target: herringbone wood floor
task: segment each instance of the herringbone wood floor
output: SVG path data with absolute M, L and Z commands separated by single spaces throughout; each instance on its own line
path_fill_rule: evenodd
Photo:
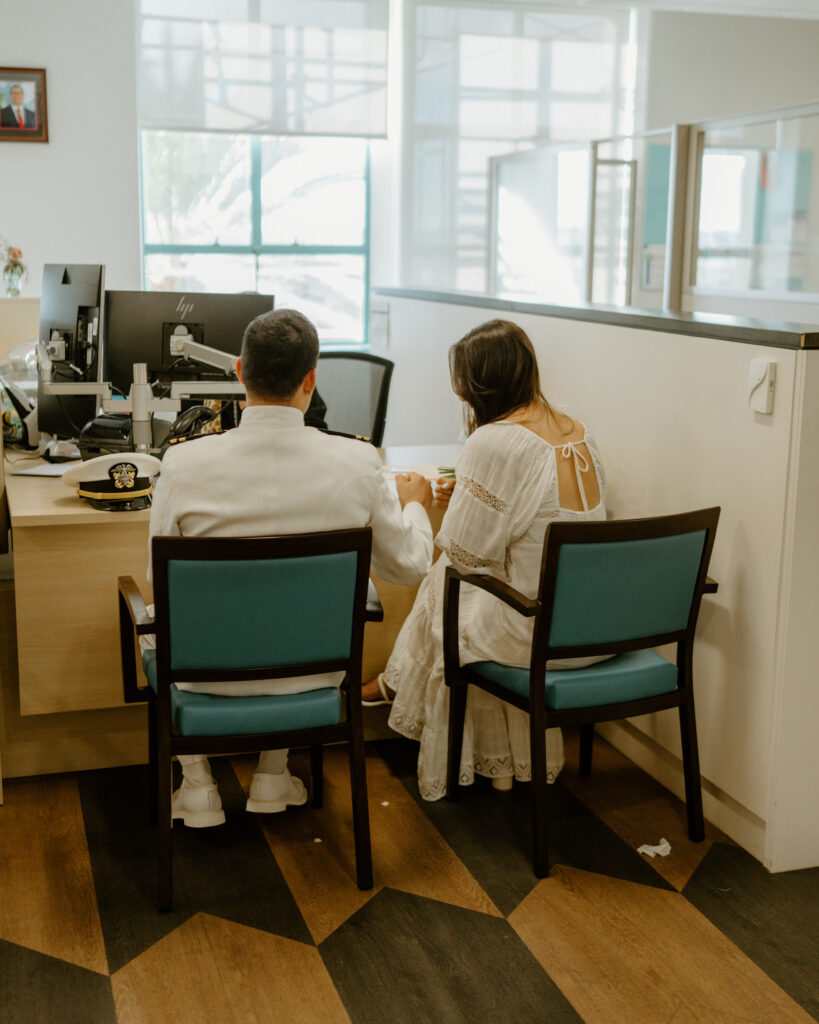
M 529 864 L 528 786 L 518 784 L 505 795 L 478 780 L 456 804 L 426 804 L 418 798 L 414 778 L 415 745 L 399 739 L 371 745 L 367 763 L 376 886 L 365 894 L 355 887 L 346 752 L 327 750 L 324 809 L 297 808 L 277 816 L 251 816 L 242 809 L 254 759 L 224 759 L 214 764 L 228 818 L 226 825 L 205 831 L 175 827 L 175 911 L 165 916 L 155 912 L 154 830 L 147 826 L 146 771 L 134 768 L 7 781 L 0 816 L 0 1021 L 4 1024 L 166 1024 L 293 1022 L 583 1022 L 593 1024 L 798 1024 L 819 1014 L 819 870 L 773 876 L 713 829 L 701 845 L 686 840 L 683 805 L 599 739 L 592 779 L 577 777 L 574 737 L 568 737 L 569 764 L 551 794 L 553 874 L 538 882 Z M 666 837 L 672 846 L 669 857 L 649 860 L 635 848 Z M 293 769 L 306 777 L 307 758 L 293 754 Z

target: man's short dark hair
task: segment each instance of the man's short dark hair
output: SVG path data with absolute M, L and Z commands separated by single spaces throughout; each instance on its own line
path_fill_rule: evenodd
M 289 398 L 294 394 L 308 372 L 316 366 L 319 350 L 319 343 L 315 326 L 304 316 L 295 310 L 279 309 L 258 316 L 248 326 L 244 334 L 241 352 L 242 373 L 247 389 L 260 397 L 273 400 Z

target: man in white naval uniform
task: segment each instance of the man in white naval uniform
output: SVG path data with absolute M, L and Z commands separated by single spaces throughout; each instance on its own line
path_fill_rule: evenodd
M 413 584 L 421 579 L 431 567 L 433 544 L 428 514 L 432 498 L 430 483 L 417 473 L 398 475 L 394 492 L 384 478 L 378 453 L 371 445 L 304 426 L 304 417 L 314 389 L 319 345 L 315 328 L 302 314 L 283 308 L 257 317 L 246 330 L 236 372 L 246 389 L 247 405 L 238 427 L 222 434 L 204 437 L 169 450 L 164 458 L 151 509 L 150 535 L 215 536 L 255 536 L 372 527 L 372 574 L 398 584 Z M 184 781 L 173 797 L 172 816 L 195 828 L 223 823 L 222 802 L 205 756 L 179 756 Z M 304 784 L 287 770 L 287 750 L 262 751 L 251 785 L 247 810 L 268 813 L 307 801 Z M 234 695 L 295 692 L 340 684 L 343 672 L 314 676 L 230 684 L 177 684 L 181 688 Z

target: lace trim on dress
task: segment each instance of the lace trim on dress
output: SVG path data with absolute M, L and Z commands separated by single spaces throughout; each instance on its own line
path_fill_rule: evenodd
M 481 502 L 494 510 L 502 513 L 506 513 L 508 508 L 507 503 L 500 498 L 490 492 L 475 480 L 467 477 L 460 477 L 457 482 L 461 486 Z
M 422 736 L 424 725 L 423 721 L 407 716 L 398 709 L 394 707 L 389 717 L 389 727 L 395 731 L 408 738 L 413 740 L 420 741 Z
M 425 719 L 405 716 L 398 704 L 393 704 L 390 712 L 389 721 L 390 728 L 410 739 L 420 741 L 425 723 Z M 388 662 L 383 674 L 383 683 L 397 695 L 401 685 L 400 672 Z
M 514 776 L 516 780 L 526 782 L 531 781 L 531 762 L 513 763 L 511 756 L 494 759 L 480 759 L 475 761 L 474 767 L 467 764 L 461 764 L 459 774 L 459 785 L 473 785 L 475 773 L 490 778 Z M 442 799 L 446 794 L 446 779 L 419 780 L 419 792 L 424 800 L 433 801 Z M 562 768 L 562 763 L 558 765 L 554 764 L 547 766 L 547 784 L 554 784 Z
M 450 540 L 445 542 L 445 548 L 455 561 L 468 568 L 486 568 L 495 569 L 503 574 L 505 567 L 503 563 L 496 559 L 483 559 L 467 551 L 453 541 Z

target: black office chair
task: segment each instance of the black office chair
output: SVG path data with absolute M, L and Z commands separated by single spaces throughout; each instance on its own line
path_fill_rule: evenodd
M 444 610 L 444 665 L 450 695 L 447 799 L 456 800 L 468 685 L 476 686 L 529 713 L 530 719 L 534 871 L 539 878 L 548 876 L 546 727 L 581 726 L 580 774 L 590 775 L 594 722 L 622 719 L 674 707 L 679 711 L 689 838 L 695 842 L 705 838 L 692 680 L 693 641 L 702 594 L 717 588 L 706 576 L 720 509 L 711 509 L 657 518 L 604 522 L 555 522 L 546 528 L 538 596 L 531 599 L 491 576 L 460 573 L 451 565 L 446 571 Z M 459 587 L 463 581 L 487 591 L 525 616 L 535 619 L 530 667 L 520 668 L 487 661 L 460 666 L 458 642 Z M 610 654 L 616 656 L 582 669 L 546 671 L 546 660 Z M 676 664 L 653 651 L 653 647 L 676 643 Z
M 161 911 L 172 907 L 171 758 L 178 754 L 214 754 L 305 746 L 311 749 L 312 807 L 322 806 L 322 744 L 346 740 L 349 744 L 357 881 L 362 890 L 373 886 L 361 703 L 361 669 L 364 622 L 384 617 L 377 599 L 368 607 L 371 529 L 362 529 L 262 538 L 204 538 L 154 537 L 152 547 L 156 617 L 149 620 L 142 597 L 131 576 L 119 578 L 120 639 L 125 702 L 149 701 L 149 759 L 158 826 L 158 901 Z M 226 697 L 180 690 L 174 682 L 219 680 L 232 681 L 305 675 L 340 670 L 346 673 L 341 692 L 335 687 L 294 694 Z M 137 686 L 134 634 L 156 633 L 157 647 L 144 653 L 142 661 L 149 688 Z
M 317 369 L 317 389 L 327 405 L 326 420 L 329 430 L 365 437 L 376 447 L 381 447 L 385 426 L 389 389 L 394 363 L 385 358 L 364 353 L 346 352 L 320 352 Z

